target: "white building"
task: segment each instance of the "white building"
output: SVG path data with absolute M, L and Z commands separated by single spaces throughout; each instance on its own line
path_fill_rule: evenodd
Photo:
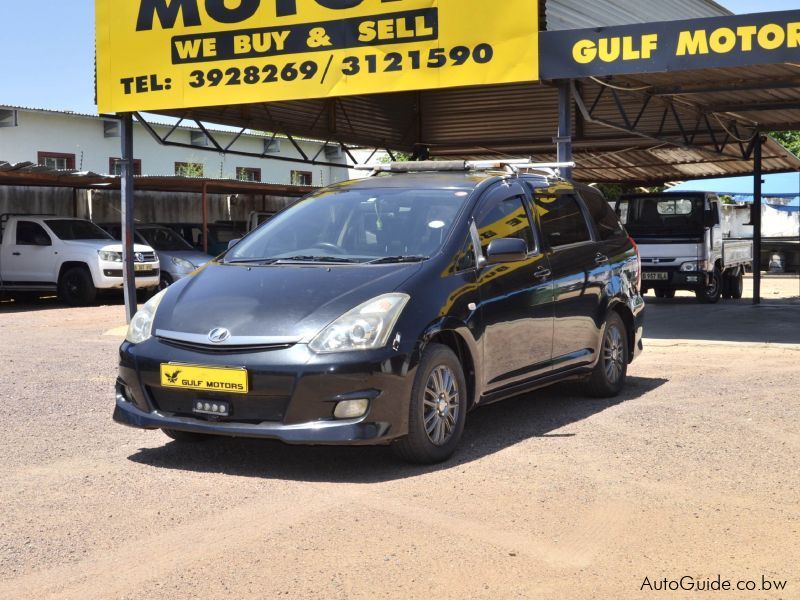
M 230 149 L 259 155 L 266 154 L 264 158 L 219 153 L 199 128 L 180 126 L 168 136 L 170 141 L 194 145 L 197 149 L 166 146 L 158 143 L 140 123 L 134 122 L 134 150 L 136 174 L 159 176 L 179 175 L 223 179 L 238 179 L 270 183 L 323 186 L 350 178 L 346 163 L 346 157 L 338 145 L 324 147 L 322 142 L 294 139 L 308 157 L 321 161 L 343 164 L 341 168 L 282 161 L 268 157 L 301 158 L 301 154 L 286 137 L 245 133 L 237 139 Z M 58 169 L 73 169 L 101 174 L 120 174 L 120 122 L 93 115 L 0 105 L 0 161 L 12 163 L 30 162 Z M 212 135 L 223 148 L 233 142 L 238 132 L 212 130 Z M 152 126 L 162 138 L 170 132 L 172 125 L 161 124 Z

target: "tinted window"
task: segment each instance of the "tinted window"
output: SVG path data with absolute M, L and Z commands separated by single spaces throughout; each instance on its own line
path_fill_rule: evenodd
M 705 214 L 705 199 L 701 196 L 684 196 L 677 194 L 664 194 L 630 197 L 620 202 L 619 209 L 620 215 L 628 230 L 633 234 L 671 234 L 676 235 L 702 231 Z
M 471 236 L 468 236 L 462 248 L 458 254 L 455 261 L 454 272 L 459 272 L 468 270 L 476 267 L 475 254 L 474 245 L 473 245 Z
M 55 234 L 59 239 L 67 241 L 78 240 L 112 240 L 113 238 L 106 232 L 93 223 L 88 221 L 64 219 L 62 220 L 49 220 L 45 221 L 48 226 Z
M 560 195 L 558 196 L 536 196 L 536 202 L 543 234 L 551 248 L 590 241 L 591 237 L 588 225 L 578 202 L 573 195 Z
M 17 224 L 17 245 L 38 245 L 50 242 L 50 238 L 47 234 L 42 226 L 35 222 L 19 221 Z
M 600 193 L 592 191 L 581 193 L 597 229 L 600 240 L 606 240 L 619 237 L 625 237 L 625 233 L 615 213 L 609 204 Z
M 185 251 L 194 249 L 187 242 L 171 229 L 158 227 L 160 228 L 147 228 L 139 229 L 138 233 L 146 242 L 149 245 L 157 251 Z
M 495 204 L 493 208 L 479 219 L 477 224 L 484 256 L 486 255 L 489 244 L 495 239 L 508 238 L 516 238 L 525 240 L 529 251 L 536 248 L 531 225 L 521 197 L 513 197 Z

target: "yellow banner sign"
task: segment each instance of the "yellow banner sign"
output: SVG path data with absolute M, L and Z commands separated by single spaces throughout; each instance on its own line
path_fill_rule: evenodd
M 529 81 L 538 80 L 538 0 L 273 0 L 96 0 L 98 105 L 100 112 L 122 112 L 236 104 Z

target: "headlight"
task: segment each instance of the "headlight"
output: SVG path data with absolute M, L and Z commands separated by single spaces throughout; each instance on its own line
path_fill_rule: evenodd
M 681 265 L 680 270 L 683 272 L 697 272 L 698 270 L 698 263 L 696 262 L 686 262 Z
M 129 326 L 126 338 L 127 341 L 134 344 L 142 343 L 150 338 L 152 334 L 152 327 L 157 309 L 167 290 L 167 288 L 154 296 L 136 313 Z
M 196 268 L 194 264 L 187 260 L 177 257 L 173 257 L 171 260 L 174 265 L 182 269 L 187 270 L 193 270 Z
M 102 251 L 98 251 L 99 258 L 103 261 L 110 262 L 122 262 L 122 254 L 118 252 L 110 251 L 106 251 L 100 250 Z
M 410 299 L 410 295 L 399 293 L 389 293 L 375 298 L 347 312 L 316 335 L 308 346 L 317 353 L 328 353 L 375 349 L 385 347 L 402 311 Z

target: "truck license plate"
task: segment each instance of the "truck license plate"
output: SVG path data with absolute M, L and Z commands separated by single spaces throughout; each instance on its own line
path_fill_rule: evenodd
M 664 272 L 643 272 L 642 277 L 643 280 L 654 281 L 664 281 L 668 280 L 668 273 Z

